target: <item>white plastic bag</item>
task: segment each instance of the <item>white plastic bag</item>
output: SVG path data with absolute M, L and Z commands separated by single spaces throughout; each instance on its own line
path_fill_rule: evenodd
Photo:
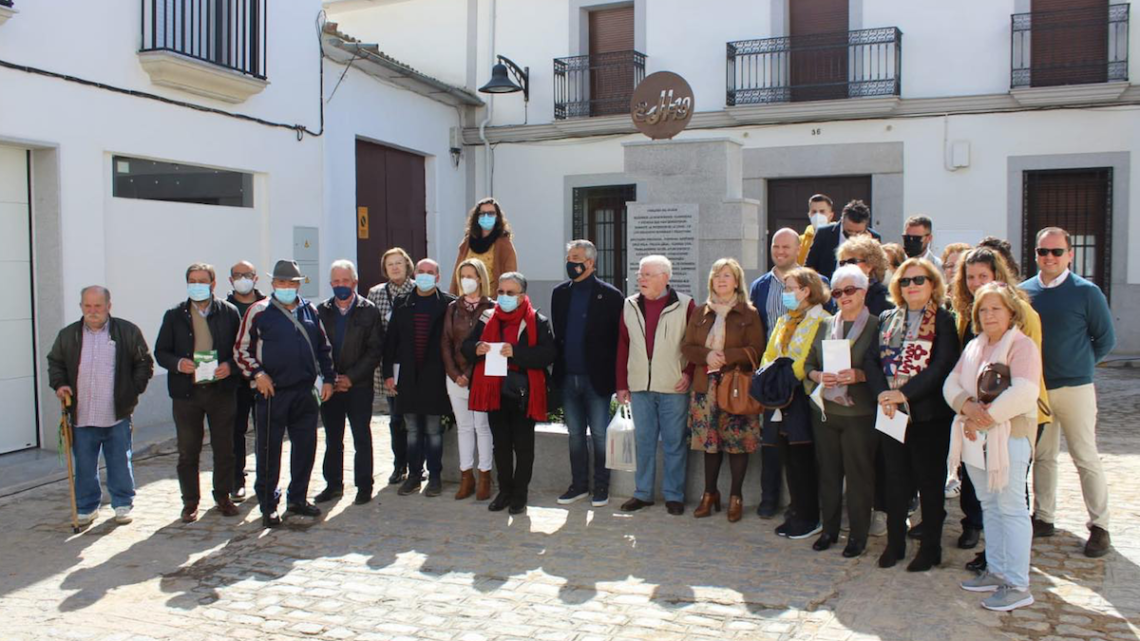
M 635 472 L 637 468 L 636 447 L 636 441 L 633 422 L 629 406 L 625 404 L 619 404 L 619 408 L 608 426 L 606 436 L 606 467 L 612 470 L 618 470 Z

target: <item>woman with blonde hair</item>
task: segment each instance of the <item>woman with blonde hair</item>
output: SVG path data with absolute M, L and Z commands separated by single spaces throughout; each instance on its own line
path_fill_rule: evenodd
M 964 254 L 973 248 L 967 243 L 958 242 L 948 244 L 944 249 L 941 256 L 943 276 L 948 290 L 951 288 L 955 277 L 957 264 Z
M 383 331 L 386 336 L 394 304 L 398 298 L 410 294 L 415 287 L 413 272 L 413 262 L 408 252 L 398 246 L 385 251 L 381 258 L 382 269 L 387 280 L 369 289 L 367 299 L 377 306 Z M 408 462 L 407 457 L 407 436 L 406 425 L 403 415 L 395 412 L 395 396 L 387 395 L 387 403 L 390 414 L 389 426 L 391 447 L 394 458 L 394 470 L 388 480 L 389 484 L 399 484 L 406 478 Z M 378 364 L 374 377 L 374 385 L 377 390 L 385 390 L 382 372 L 382 364 Z
M 487 271 L 490 283 L 497 283 L 500 276 L 517 270 L 517 257 L 513 241 L 513 233 L 499 203 L 494 198 L 488 197 L 478 201 L 468 213 L 464 238 L 459 247 L 450 286 L 450 293 L 457 296 L 461 293 L 459 267 L 464 260 L 475 259 L 483 263 Z
M 1035 602 L 1029 590 L 1029 568 L 1033 530 L 1028 507 L 1025 500 L 1028 468 L 1032 456 L 1037 417 L 1037 401 L 1042 367 L 1040 350 L 1020 329 L 1025 326 L 1024 310 L 1012 285 L 1001 282 L 991 282 L 977 289 L 971 312 L 971 325 L 977 337 L 970 342 L 942 388 L 944 398 L 957 414 L 951 432 L 950 460 L 953 465 L 964 458 L 963 451 L 984 435 L 985 447 L 980 459 L 965 465 L 984 508 L 984 529 L 988 549 L 988 571 L 961 583 L 963 590 L 994 593 L 981 602 L 986 609 L 1006 612 Z M 980 376 L 1001 367 L 1008 368 L 1006 387 L 992 385 L 992 377 Z
M 713 509 L 720 511 L 721 503 L 717 482 L 724 454 L 728 454 L 731 473 L 731 485 L 727 517 L 730 522 L 739 521 L 743 513 L 742 488 L 750 452 L 755 452 L 760 443 L 760 422 L 758 414 L 734 414 L 717 404 L 717 391 L 726 373 L 735 370 L 752 372 L 765 348 L 764 332 L 758 312 L 750 301 L 745 290 L 744 271 L 734 258 L 722 258 L 714 263 L 709 274 L 707 302 L 696 309 L 689 320 L 681 347 L 684 357 L 696 366 L 692 383 L 689 424 L 692 432 L 691 449 L 704 452 L 705 490 L 693 517 L 700 518 L 710 516 Z
M 457 272 L 460 282 L 462 296 L 451 302 L 445 313 L 443 331 L 441 337 L 441 353 L 447 378 L 446 383 L 457 428 L 461 477 L 455 499 L 461 500 L 475 494 L 478 501 L 490 499 L 493 456 L 492 434 L 487 413 L 469 409 L 469 394 L 474 365 L 462 352 L 463 345 L 484 312 L 495 305 L 490 296 L 490 284 L 488 274 L 482 261 L 470 259 L 460 262 Z M 476 445 L 478 445 L 478 480 L 474 475 Z
M 838 266 L 857 265 L 869 279 L 869 283 L 865 298 L 865 304 L 870 314 L 876 317 L 893 306 L 888 297 L 887 288 L 884 284 L 886 273 L 890 265 L 887 255 L 878 241 L 869 235 L 859 235 L 848 239 L 842 243 L 836 251 Z

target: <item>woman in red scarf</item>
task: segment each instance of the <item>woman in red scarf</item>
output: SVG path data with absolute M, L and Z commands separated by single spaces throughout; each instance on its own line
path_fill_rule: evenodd
M 527 281 L 519 272 L 508 272 L 499 277 L 496 306 L 484 313 L 463 345 L 464 354 L 476 365 L 470 385 L 469 409 L 487 412 L 492 433 L 494 455 L 500 491 L 487 508 L 492 511 L 500 511 L 508 507 L 511 514 L 520 514 L 526 510 L 528 487 L 533 471 L 535 445 L 534 424 L 547 418 L 546 370 L 556 358 L 556 348 L 549 320 L 534 309 L 526 295 Z M 486 357 L 493 347 L 508 359 L 508 373 L 506 377 L 486 375 Z

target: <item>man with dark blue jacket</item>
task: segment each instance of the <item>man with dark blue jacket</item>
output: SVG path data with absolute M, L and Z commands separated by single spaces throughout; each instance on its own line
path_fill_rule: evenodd
M 257 391 L 255 413 L 256 447 L 256 474 L 255 487 L 265 527 L 275 527 L 282 522 L 276 511 L 280 493 L 277 487 L 284 434 L 288 431 L 291 443 L 291 476 L 287 498 L 287 514 L 318 516 L 321 510 L 307 500 L 308 482 L 315 460 L 319 400 L 324 401 L 331 397 L 336 376 L 331 359 L 331 348 L 315 307 L 298 295 L 303 278 L 295 261 L 281 260 L 275 265 L 272 277 L 273 295 L 253 305 L 243 320 L 237 341 L 237 362 L 244 375 L 253 379 Z
M 837 267 L 836 250 L 844 239 L 860 234 L 867 233 L 877 240 L 881 240 L 881 234 L 870 228 L 871 214 L 869 207 L 862 200 L 853 200 L 844 207 L 840 221 L 823 226 L 817 230 L 811 249 L 804 265 L 813 269 L 826 279 L 830 279 Z
M 572 484 L 558 500 L 558 504 L 571 504 L 589 495 L 589 460 L 586 433 L 589 428 L 594 452 L 594 487 L 592 502 L 593 507 L 604 507 L 609 501 L 609 470 L 605 464 L 606 431 L 610 420 L 610 400 L 616 389 L 616 359 L 619 328 L 625 298 L 615 287 L 598 279 L 596 275 L 597 249 L 589 240 L 573 240 L 567 246 L 567 273 L 570 279 L 553 289 L 551 306 L 557 357 L 554 363 L 553 382 L 559 387 L 568 431 Z

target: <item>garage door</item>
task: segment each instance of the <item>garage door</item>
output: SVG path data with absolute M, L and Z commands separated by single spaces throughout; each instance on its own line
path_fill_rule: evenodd
M 35 358 L 33 344 L 33 321 L 29 208 L 28 152 L 23 149 L 0 146 L 0 281 L 11 287 L 10 294 L 0 297 L 0 406 L 5 410 L 0 415 L 0 454 L 38 446 L 35 379 Z

